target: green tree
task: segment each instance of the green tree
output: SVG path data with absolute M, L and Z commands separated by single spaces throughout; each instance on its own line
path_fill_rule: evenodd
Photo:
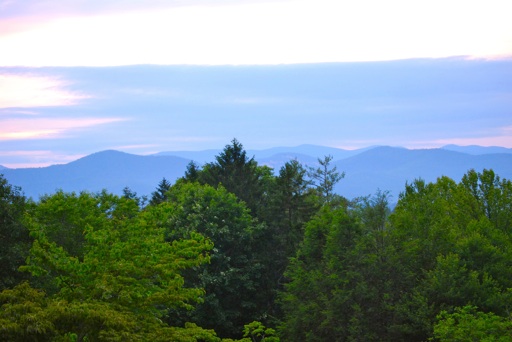
M 264 274 L 269 295 L 268 299 L 269 315 L 279 319 L 283 315 L 277 302 L 279 292 L 287 281 L 284 272 L 289 263 L 289 259 L 295 256 L 304 236 L 304 228 L 307 222 L 312 218 L 319 208 L 319 203 L 316 191 L 312 189 L 304 168 L 296 159 L 284 164 L 273 183 L 270 195 L 269 205 L 265 209 L 265 215 L 262 219 L 267 223 L 269 233 L 259 242 L 261 252 L 260 253 L 265 269 Z
M 189 182 L 195 182 L 199 181 L 199 177 L 201 170 L 201 169 L 195 161 L 190 161 L 187 166 L 183 179 Z
M 492 312 L 498 315 L 506 315 L 511 305 L 509 292 L 512 270 L 509 265 L 511 245 L 510 233 L 504 230 L 500 220 L 495 220 L 496 215 L 489 215 L 492 211 L 499 212 L 499 207 L 507 208 L 512 199 L 511 195 L 483 196 L 482 188 L 492 184 L 494 194 L 507 194 L 509 185 L 507 181 L 497 182 L 493 181 L 494 177 L 484 177 L 471 170 L 463 178 L 462 182 L 458 184 L 446 177 L 441 177 L 434 183 L 425 184 L 422 180 L 407 186 L 391 218 L 391 233 L 396 252 L 393 257 L 395 265 L 401 265 L 401 270 L 394 273 L 401 274 L 397 287 L 402 289 L 404 294 L 401 301 L 395 304 L 395 331 L 402 336 L 407 336 L 408 340 L 423 340 L 432 335 L 432 330 L 436 315 L 442 310 L 451 311 L 456 307 L 476 305 L 486 312 Z M 501 198 L 488 209 L 490 198 Z M 493 173 L 483 171 L 489 176 Z
M 250 319 L 261 319 L 266 325 L 272 320 L 280 320 L 281 312 L 276 302 L 278 292 L 286 281 L 283 274 L 288 262 L 289 257 L 294 256 L 299 245 L 303 238 L 305 223 L 313 216 L 320 206 L 319 194 L 313 187 L 307 175 L 307 170 L 296 160 L 288 162 L 279 170 L 279 174 L 275 176 L 270 168 L 263 166 L 258 166 L 254 158 L 249 158 L 242 145 L 235 138 L 216 158 L 215 162 L 207 163 L 201 171 L 195 163 L 190 163 L 183 181 L 188 182 L 196 181 L 216 187 L 221 186 L 244 202 L 250 210 L 251 215 L 266 225 L 264 238 L 252 238 L 258 257 L 258 264 L 260 268 L 260 290 L 253 300 L 260 307 L 265 307 L 263 318 L 251 316 Z
M 340 180 L 344 178 L 345 174 L 344 172 L 337 172 L 337 166 L 331 167 L 331 163 L 333 159 L 333 156 L 329 155 L 322 159 L 318 158 L 319 167 L 315 168 L 310 166 L 308 174 L 312 180 L 316 187 L 324 202 L 327 203 L 333 202 L 337 197 L 334 192 L 334 187 Z
M 434 327 L 434 341 L 445 342 L 470 341 L 505 342 L 512 340 L 512 321 L 507 317 L 498 316 L 493 313 L 486 313 L 478 310 L 477 307 L 468 305 L 461 308 L 456 308 L 454 312 L 450 313 L 443 311 L 437 316 L 438 320 Z
M 277 336 L 275 329 L 265 327 L 261 322 L 255 321 L 244 326 L 244 338 L 240 342 L 278 342 L 281 340 Z
M 235 195 L 229 192 L 221 186 L 217 188 L 196 183 L 179 182 L 168 191 L 168 201 L 152 209 L 156 215 L 161 217 L 162 226 L 165 227 L 168 241 L 187 238 L 192 234 L 199 233 L 209 238 L 214 245 L 210 263 L 185 274 L 186 281 L 192 286 L 204 288 L 206 292 L 204 302 L 199 304 L 193 312 L 175 311 L 171 317 L 182 317 L 185 321 L 190 320 L 206 328 L 214 328 L 219 335 L 227 337 L 239 337 L 244 324 L 259 318 L 265 314 L 266 306 L 260 304 L 268 294 L 264 291 L 265 285 L 262 281 L 263 266 L 260 259 L 260 239 L 264 239 L 265 226 L 256 222 L 250 215 L 244 203 L 239 202 Z
M 152 192 L 152 197 L 151 195 L 150 203 L 151 205 L 155 205 L 159 204 L 163 202 L 167 199 L 167 193 L 171 187 L 171 183 L 169 183 L 164 177 L 159 183 L 157 188 L 156 191 Z
M 127 186 L 121 191 L 123 192 L 123 196 L 125 199 L 132 200 L 141 208 L 145 207 L 146 203 L 147 203 L 148 199 L 146 195 L 140 196 L 138 196 L 137 192 L 136 192 L 132 190 Z
M 444 176 L 432 184 L 417 180 L 406 186 L 392 214 L 388 212 L 386 194 L 379 193 L 373 198 L 351 202 L 348 207 L 324 206 L 320 214 L 307 224 L 304 241 L 286 273 L 290 280 L 282 297 L 285 315 L 282 338 L 287 340 L 316 341 L 330 340 L 345 341 L 424 341 L 433 335 L 436 317 L 441 311 L 454 312 L 455 308 L 469 305 L 478 306 L 480 310 L 507 319 L 511 308 L 512 269 L 510 265 L 512 245 L 510 230 L 506 229 L 508 206 L 512 199 L 508 181 L 499 179 L 490 172 L 479 174 L 470 171 L 460 184 Z
M 18 268 L 23 265 L 28 253 L 30 247 L 31 241 L 28 230 L 24 222 L 24 216 L 29 205 L 20 188 L 10 185 L 4 177 L 0 173 L 0 240 L 2 244 L 2 248 L 0 248 L 0 290 L 11 287 L 17 284 L 22 280 L 27 278 L 26 274 L 18 273 Z
M 249 158 L 241 143 L 233 138 L 231 145 L 227 145 L 221 153 L 215 157 L 215 162 L 207 163 L 200 172 L 198 179 L 200 183 L 207 184 L 216 187 L 220 184 L 226 189 L 237 196 L 237 198 L 245 202 L 247 206 L 256 217 L 260 215 L 262 210 L 266 205 L 268 198 L 268 186 L 266 183 L 273 178 L 272 171 L 269 167 L 259 166 L 253 157 Z
M 354 328 L 353 320 L 354 316 L 354 310 L 358 311 L 357 304 L 350 295 L 358 276 L 351 268 L 352 252 L 362 231 L 360 226 L 354 218 L 350 216 L 344 208 L 333 209 L 328 206 L 324 206 L 319 214 L 312 219 L 306 226 L 304 242 L 296 257 L 292 259 L 286 274 L 291 281 L 285 285 L 286 290 L 283 294 L 282 301 L 285 317 L 282 329 L 282 338 L 287 341 L 348 341 L 351 335 L 350 329 Z
M 506 232 L 510 232 L 512 227 L 512 203 L 510 199 L 512 196 L 512 183 L 510 180 L 502 179 L 491 170 L 484 169 L 481 173 L 471 170 L 463 176 L 461 183 L 465 189 L 467 189 L 476 201 L 477 205 L 476 212 L 479 214 L 484 214 L 492 223 L 496 227 Z
M 27 282 L 23 282 L 12 289 L 8 289 L 0 292 L 0 335 L 4 341 L 50 341 L 55 333 L 55 327 L 51 315 L 47 310 L 47 299 L 44 292 L 33 289 Z
M 44 202 L 45 210 L 60 212 L 65 207 L 64 212 L 89 217 L 98 210 L 100 214 L 95 220 L 80 221 L 77 217 L 67 216 L 58 228 L 56 220 L 49 220 L 52 229 L 48 229 L 48 221 L 31 220 L 30 230 L 35 239 L 31 249 L 28 264 L 22 268 L 36 276 L 51 274 L 54 291 L 46 298 L 24 286 L 16 290 L 23 293 L 19 303 L 8 292 L 0 310 L 2 318 L 12 322 L 13 313 L 22 311 L 20 315 L 27 315 L 26 324 L 11 329 L 9 333 L 19 336 L 31 332 L 30 314 L 22 310 L 25 305 L 41 312 L 41 324 L 52 327 L 40 332 L 52 334 L 52 340 L 73 336 L 77 340 L 158 340 L 194 341 L 202 339 L 193 336 L 209 336 L 212 341 L 217 339 L 214 334 L 189 324 L 183 327 L 162 324 L 161 320 L 168 308 L 182 308 L 191 309 L 201 298 L 204 293 L 202 289 L 186 286 L 181 273 L 209 261 L 207 251 L 212 248 L 211 242 L 197 233 L 190 234 L 188 239 L 176 240 L 171 243 L 165 241 L 164 229 L 158 227 L 160 218 L 149 211 L 141 211 L 133 201 L 104 193 L 97 197 L 83 193 L 79 210 L 75 207 L 80 196 L 60 194 L 56 195 L 55 201 L 49 200 Z M 58 230 L 62 233 L 73 223 L 82 226 L 81 255 L 77 255 L 76 251 L 62 246 L 59 242 L 68 243 L 67 239 L 58 239 Z M 75 229 L 74 237 L 80 233 Z
M 271 217 L 267 219 L 268 223 L 273 225 L 276 231 L 276 235 L 280 239 L 279 243 L 281 247 L 278 249 L 285 253 L 286 258 L 294 256 L 300 243 L 303 239 L 303 234 L 304 226 L 311 218 L 318 209 L 318 201 L 315 193 L 311 187 L 311 183 L 307 178 L 307 170 L 296 160 L 289 161 L 280 169 L 274 185 L 273 202 L 270 211 Z
M 43 231 L 48 240 L 55 243 L 65 250 L 71 256 L 82 258 L 87 243 L 84 233 L 88 226 L 114 227 L 120 221 L 137 216 L 140 210 L 137 199 L 127 196 L 118 197 L 105 191 L 94 194 L 84 191 L 78 194 L 73 192 L 69 193 L 60 190 L 53 194 L 42 196 L 37 204 L 31 208 L 29 215 L 29 221 L 32 226 L 37 226 L 39 230 Z
M 183 327 L 169 327 L 152 318 L 144 317 L 122 307 L 117 307 L 109 303 L 101 301 L 68 301 L 54 296 L 48 297 L 44 292 L 30 287 L 25 281 L 11 290 L 4 290 L 0 295 L 0 333 L 4 341 L 102 341 L 175 341 L 192 342 L 199 341 L 220 342 L 213 331 L 203 329 L 189 322 Z

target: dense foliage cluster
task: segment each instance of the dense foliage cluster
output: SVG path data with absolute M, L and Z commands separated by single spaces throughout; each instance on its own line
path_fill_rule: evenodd
M 331 165 L 332 157 L 319 158 L 317 168 L 290 161 L 277 171 L 257 164 L 244 150 L 239 142 L 234 139 L 213 162 L 200 166 L 191 162 L 184 176 L 171 185 L 164 177 L 148 200 L 125 188 L 121 197 L 108 193 L 67 193 L 60 191 L 40 197 L 37 202 L 25 198 L 20 190 L 0 178 L 0 339 L 7 341 L 297 341 L 512 341 L 512 183 L 487 170 L 469 170 L 459 183 L 444 176 L 429 184 L 419 179 L 407 185 L 391 210 L 388 193 L 381 191 L 365 198 L 345 199 L 335 194 L 332 187 L 344 177 Z

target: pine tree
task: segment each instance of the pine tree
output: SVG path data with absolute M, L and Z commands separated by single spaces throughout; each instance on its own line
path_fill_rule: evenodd
M 165 179 L 167 178 L 163 178 L 158 185 L 156 191 L 152 192 L 152 196 L 150 201 L 150 205 L 157 205 L 167 200 L 167 193 L 171 187 L 171 183 L 170 183 Z

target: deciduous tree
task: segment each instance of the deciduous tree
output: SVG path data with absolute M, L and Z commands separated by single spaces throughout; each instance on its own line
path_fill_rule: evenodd
M 265 285 L 263 281 L 260 242 L 265 236 L 266 226 L 258 223 L 251 216 L 244 203 L 238 201 L 235 195 L 229 192 L 221 186 L 215 187 L 193 183 L 179 182 L 168 191 L 168 201 L 152 209 L 161 220 L 169 241 L 186 238 L 193 234 L 199 233 L 209 238 L 214 244 L 210 263 L 202 266 L 192 272 L 188 272 L 185 278 L 191 286 L 204 288 L 206 292 L 204 302 L 198 305 L 195 310 L 189 313 L 180 311 L 174 313 L 207 328 L 214 328 L 218 334 L 224 337 L 239 337 L 245 323 L 261 318 L 267 308 L 260 303 L 269 294 L 264 291 Z
M 24 221 L 24 216 L 29 205 L 20 188 L 10 185 L 4 177 L 0 174 L 0 241 L 2 246 L 0 249 L 0 290 L 11 287 L 17 284 L 22 280 L 27 278 L 26 274 L 18 273 L 18 268 L 23 265 L 26 257 L 27 257 L 31 242 L 29 235 L 29 231 Z
M 215 341 L 215 335 L 192 325 L 163 325 L 161 320 L 168 308 L 182 308 L 191 309 L 201 298 L 204 293 L 200 288 L 186 286 L 181 274 L 186 270 L 201 265 L 209 260 L 208 252 L 212 247 L 211 241 L 193 231 L 186 239 L 165 242 L 164 228 L 158 226 L 160 218 L 149 211 L 141 211 L 133 201 L 103 193 L 99 198 L 84 193 L 79 196 L 60 193 L 55 197 L 42 203 L 48 211 L 55 208 L 57 215 L 48 221 L 40 220 L 31 220 L 30 230 L 35 239 L 31 249 L 28 265 L 22 268 L 36 276 L 51 274 L 54 291 L 45 299 L 25 286 L 18 289 L 26 297 L 14 307 L 34 306 L 34 310 L 41 311 L 42 324 L 49 321 L 52 328 L 50 332 L 54 338 L 74 335 L 77 340 L 161 340 L 196 341 L 195 335 L 209 336 Z M 67 245 L 68 239 L 58 239 L 58 234 L 64 234 L 69 227 L 74 227 L 73 236 L 80 236 L 77 226 L 83 228 L 81 240 L 81 254 Z M 6 300 L 0 311 L 7 320 L 12 319 L 9 313 L 13 307 L 12 301 Z M 28 321 L 25 325 L 14 328 L 11 332 L 15 334 L 20 329 L 25 333 L 32 329 Z M 39 298 L 34 305 L 30 304 L 32 298 Z M 59 223 L 55 218 L 67 218 Z M 95 219 L 90 216 L 99 213 Z M 62 212 L 59 206 L 66 208 Z M 64 214 L 72 213 L 72 217 Z M 75 207 L 80 202 L 80 208 Z

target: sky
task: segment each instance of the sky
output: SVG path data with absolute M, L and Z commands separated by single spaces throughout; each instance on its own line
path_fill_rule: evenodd
M 219 149 L 236 137 L 248 149 L 315 144 L 351 149 L 377 145 L 403 146 L 410 148 L 432 148 L 450 144 L 512 147 L 512 25 L 509 0 L 464 1 L 346 0 L 130 0 L 0 0 L 0 165 L 7 167 L 37 167 L 68 162 L 97 151 L 115 149 L 138 154 L 149 154 L 163 151 Z

